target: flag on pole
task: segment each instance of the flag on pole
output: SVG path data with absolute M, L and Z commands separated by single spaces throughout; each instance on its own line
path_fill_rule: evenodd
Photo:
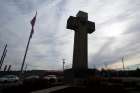
M 30 37 L 31 39 L 34 32 L 34 26 L 36 21 L 37 11 L 36 12 L 36 13 L 32 20 L 30 22 L 32 27 L 30 35 Z
M 30 41 L 34 32 L 34 26 L 36 21 L 37 11 L 36 12 L 36 13 L 32 20 L 30 22 L 32 27 L 28 41 L 25 52 L 23 59 L 23 61 L 21 67 L 21 72 L 22 74 L 23 70 L 25 62 L 26 57 L 28 50 L 28 46 L 29 48 Z

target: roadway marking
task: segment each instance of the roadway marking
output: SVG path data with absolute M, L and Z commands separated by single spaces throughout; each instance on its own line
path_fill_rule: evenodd
M 62 85 L 64 86 L 59 86 L 53 87 L 46 89 L 33 92 L 30 93 L 48 93 L 59 90 L 64 89 L 69 87 L 70 86 Z

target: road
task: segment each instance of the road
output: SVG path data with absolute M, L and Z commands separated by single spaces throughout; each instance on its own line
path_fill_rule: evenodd
M 54 91 L 56 91 L 67 88 L 70 86 L 64 85 L 61 86 L 57 86 L 50 88 L 38 91 L 32 92 L 33 93 L 50 93 Z

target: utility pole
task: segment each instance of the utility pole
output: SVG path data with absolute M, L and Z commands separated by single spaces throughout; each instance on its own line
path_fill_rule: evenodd
M 122 60 L 123 70 L 125 70 L 124 61 L 124 57 L 122 57 Z
M 63 73 L 64 71 L 65 59 L 63 59 Z

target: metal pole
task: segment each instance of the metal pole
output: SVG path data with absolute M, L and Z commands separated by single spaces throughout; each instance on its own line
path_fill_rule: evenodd
M 11 65 L 9 65 L 8 70 L 9 73 L 11 69 Z
M 7 65 L 5 65 L 4 69 L 4 73 L 7 69 Z
M 6 49 L 2 59 L 1 61 L 0 68 L 1 70 L 5 57 L 6 57 L 7 49 Z
M 64 69 L 65 59 L 63 59 L 63 71 L 64 73 Z
M 30 34 L 26 48 L 23 60 L 21 68 L 21 74 L 23 71 L 24 66 L 27 53 L 30 42 L 31 38 L 31 32 Z
M 124 57 L 122 57 L 122 58 L 123 70 L 125 70 L 124 61 Z
M 6 55 L 7 51 L 7 44 L 6 44 L 3 51 L 0 62 L 0 71 L 2 66 L 2 65 Z

